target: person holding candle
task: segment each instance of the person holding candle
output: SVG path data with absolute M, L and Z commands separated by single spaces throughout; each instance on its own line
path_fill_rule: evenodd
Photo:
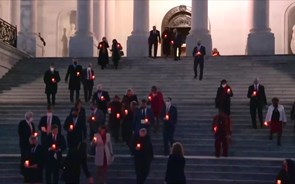
M 116 142 L 120 141 L 119 140 L 120 122 L 121 122 L 122 114 L 122 102 L 121 104 L 119 96 L 115 95 L 112 102 L 109 105 L 110 110 L 111 108 L 111 112 L 109 114 L 109 125 L 108 123 L 111 133 L 111 134 L 115 139 Z
M 231 121 L 229 116 L 220 109 L 218 114 L 214 116 L 212 126 L 212 130 L 214 134 L 215 138 L 215 155 L 216 157 L 220 157 L 221 153 L 221 147 L 222 149 L 222 155 L 225 157 L 229 156 L 228 155 L 228 145 L 232 130 L 231 125 Z
M 83 86 L 84 92 L 84 96 L 85 102 L 87 102 L 91 99 L 92 95 L 93 86 L 94 84 L 95 76 L 94 72 L 92 68 L 92 64 L 90 63 L 89 63 L 86 69 L 83 70 L 82 79 Z
M 74 92 L 76 92 L 76 100 L 79 99 L 80 85 L 81 81 L 82 71 L 83 70 L 81 65 L 78 65 L 78 61 L 77 59 L 73 59 L 73 64 L 69 65 L 66 75 L 65 80 L 65 82 L 67 82 L 69 77 L 70 77 L 69 81 L 69 85 L 68 87 L 70 91 L 70 101 L 73 102 L 74 102 Z
M 220 86 L 217 90 L 217 92 L 215 100 L 215 104 L 216 108 L 222 110 L 222 112 L 223 112 L 229 116 L 230 115 L 230 111 L 231 97 L 233 96 L 233 92 L 230 86 L 228 85 L 226 80 L 224 79 L 220 81 Z
M 174 132 L 177 121 L 177 108 L 170 102 L 172 102 L 172 98 L 168 97 L 162 109 L 161 116 L 162 121 L 163 119 L 163 132 L 164 150 L 164 155 L 168 155 L 169 153 L 169 144 L 170 142 L 171 147 L 174 142 Z
M 127 88 L 126 94 L 123 96 L 122 101 L 123 106 L 128 109 L 129 108 L 132 101 L 135 101 L 138 105 L 138 100 L 137 96 L 134 92 L 133 89 L 129 88 L 128 90 Z
M 156 28 L 156 26 L 153 26 L 153 30 L 150 31 L 150 34 L 148 39 L 149 49 L 149 57 L 152 57 L 152 46 L 154 49 L 154 58 L 158 57 L 157 56 L 158 43 L 162 43 L 161 42 L 160 30 L 159 32 Z
M 103 90 L 103 88 L 101 84 L 98 84 L 97 86 L 97 90 L 93 95 L 92 99 L 92 103 L 95 103 L 97 106 L 97 108 L 103 111 L 106 116 L 107 112 L 108 105 L 110 101 L 110 97 L 108 92 Z
M 115 39 L 113 39 L 112 44 L 112 50 L 111 48 L 112 55 L 112 59 L 115 69 L 119 68 L 118 67 L 119 61 L 121 58 L 121 53 L 122 47 L 120 43 Z
M 143 128 L 141 128 L 138 135 L 135 135 L 131 148 L 132 154 L 134 157 L 134 161 L 136 176 L 137 184 L 144 184 L 147 177 L 150 171 L 150 166 L 154 156 L 153 151 L 153 146 L 150 139 L 147 129 Z
M 23 164 L 25 160 L 25 157 L 29 154 L 30 148 L 30 144 L 29 139 L 35 132 L 35 127 L 33 121 L 33 113 L 31 112 L 26 112 L 25 115 L 25 119 L 19 122 L 18 126 L 19 144 L 21 156 L 21 161 L 20 170 L 21 174 L 23 174 L 24 168 Z
M 148 135 L 150 131 L 150 125 L 154 123 L 154 117 L 153 113 L 151 109 L 147 107 L 147 102 L 144 98 L 141 102 L 141 104 L 140 108 L 136 109 L 134 113 L 133 124 L 133 131 L 134 135 L 138 135 L 141 128 L 146 128 Z
M 99 109 L 97 107 L 95 104 L 91 103 L 90 106 L 91 113 L 88 118 L 87 121 L 89 123 L 90 133 L 90 141 L 92 140 L 95 133 L 97 133 L 99 127 L 105 124 L 105 116 L 103 112 Z
M 201 45 L 201 41 L 200 40 L 197 42 L 197 46 L 194 49 L 192 54 L 194 58 L 194 75 L 195 73 L 194 77 L 196 80 L 197 76 L 197 70 L 199 64 L 200 72 L 199 80 L 200 80 L 204 79 L 203 78 L 204 60 L 204 56 L 206 55 L 206 50 L 205 46 Z
M 176 27 L 174 30 L 173 28 L 173 36 L 172 40 L 174 55 L 174 59 L 175 61 L 180 60 L 181 52 L 182 40 L 183 42 L 182 35 L 177 31 Z
M 98 184 L 102 184 L 106 183 L 107 179 L 107 170 L 109 165 L 111 165 L 114 159 L 113 149 L 112 147 L 111 138 L 109 133 L 107 133 L 107 127 L 103 125 L 99 127 L 98 133 L 95 134 L 91 144 L 95 146 L 96 151 L 95 156 L 95 161 L 97 181 Z
M 178 142 L 175 142 L 172 147 L 171 153 L 168 159 L 166 173 L 165 178 L 166 184 L 176 184 L 174 183 L 180 184 L 184 184 L 186 183 L 186 179 L 184 171 L 185 165 L 184 151 L 183 148 L 182 144 Z
M 283 105 L 279 104 L 279 99 L 275 97 L 272 100 L 272 105 L 269 106 L 268 109 L 265 119 L 266 125 L 270 127 L 270 134 L 269 138 L 271 141 L 273 137 L 273 133 L 277 133 L 278 134 L 277 139 L 277 145 L 280 146 L 281 144 L 281 140 L 283 128 L 283 124 L 285 124 L 287 123 L 287 119 L 284 107 Z
M 109 62 L 109 58 L 108 51 L 109 45 L 106 37 L 103 37 L 101 42 L 98 45 L 97 49 L 99 50 L 98 63 L 100 66 L 101 64 L 101 69 L 104 70 L 104 69 Z
M 26 157 L 24 162 L 22 162 L 24 166 L 24 183 L 33 183 L 31 184 L 38 183 L 42 183 L 43 177 L 44 158 L 45 152 L 44 154 L 44 150 L 41 145 L 38 145 L 38 137 L 31 135 L 29 139 L 30 147 L 30 149 L 27 156 Z
M 156 86 L 152 86 L 151 91 L 149 94 L 148 98 L 151 105 L 151 108 L 153 112 L 154 118 L 156 120 L 154 124 L 154 132 L 157 133 L 160 127 L 160 116 L 162 109 L 164 105 L 164 101 L 162 92 L 158 90 Z
M 282 167 L 276 178 L 276 184 L 294 184 L 295 182 L 295 166 L 294 161 L 290 159 L 287 159 L 283 161 Z
M 46 71 L 45 72 L 43 79 L 44 82 L 46 86 L 45 88 L 45 92 L 47 96 L 47 104 L 50 105 L 55 105 L 55 96 L 57 92 L 58 86 L 58 84 L 56 83 L 60 82 L 60 77 L 59 72 L 55 70 L 53 62 L 50 66 L 50 69 Z M 52 97 L 52 102 L 51 100 Z
M 132 137 L 132 128 L 134 116 L 135 113 L 137 108 L 137 103 L 136 101 L 132 101 L 128 107 L 128 108 L 123 107 L 124 112 L 123 113 L 122 124 L 121 128 L 122 132 L 122 139 L 126 144 L 126 145 L 130 146 L 130 142 Z
M 214 57 L 220 56 L 220 54 L 217 48 L 214 48 L 212 51 L 211 55 Z
M 170 46 L 172 38 L 171 32 L 168 27 L 165 27 L 165 29 L 162 34 L 162 45 L 163 53 L 166 57 L 167 58 L 170 54 Z
M 263 125 L 263 107 L 268 104 L 267 103 L 264 86 L 259 83 L 259 79 L 255 77 L 254 84 L 249 86 L 248 90 L 247 97 L 250 98 L 250 111 L 252 122 L 252 127 L 255 129 L 257 129 L 256 120 L 256 111 L 258 111 L 258 115 L 260 123 L 260 126 L 262 129 Z
M 47 143 L 45 147 L 46 149 L 46 183 L 58 183 L 59 177 L 59 170 L 61 166 L 62 160 L 62 153 L 66 148 L 66 143 L 63 135 L 60 134 L 59 126 L 55 124 L 51 126 L 52 133 L 47 136 Z
M 294 126 L 293 130 L 295 133 L 295 101 L 292 106 L 292 108 L 290 114 L 290 118 L 292 121 Z

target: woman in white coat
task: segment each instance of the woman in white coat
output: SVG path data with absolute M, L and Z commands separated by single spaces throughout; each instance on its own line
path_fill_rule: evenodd
M 114 158 L 113 153 L 112 145 L 110 135 L 111 134 L 107 133 L 107 129 L 104 125 L 100 127 L 98 133 L 94 134 L 94 137 L 92 141 L 92 146 L 93 144 L 96 148 L 95 160 L 95 164 L 97 168 L 97 173 L 96 171 L 97 178 L 97 182 L 98 184 L 102 184 L 106 183 L 107 179 L 107 169 L 110 164 L 112 164 Z

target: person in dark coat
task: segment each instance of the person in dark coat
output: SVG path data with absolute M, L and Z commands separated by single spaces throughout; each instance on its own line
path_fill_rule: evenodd
M 173 37 L 172 41 L 174 54 L 174 59 L 175 61 L 180 60 L 181 53 L 182 39 L 182 35 L 176 30 L 178 29 L 174 29 L 173 32 Z
M 295 132 L 295 101 L 292 106 L 292 108 L 290 114 L 290 119 L 293 121 L 294 127 L 293 131 Z
M 135 101 L 130 102 L 131 106 L 130 104 L 127 108 L 125 107 L 123 107 L 123 115 L 121 128 L 122 132 L 121 131 L 122 136 L 122 140 L 126 143 L 126 145 L 130 146 L 130 142 L 132 137 L 133 123 L 134 115 L 137 108 L 137 102 Z
M 149 135 L 147 135 L 147 131 L 145 128 L 141 128 L 138 136 L 137 134 L 134 138 L 132 146 L 131 147 L 133 157 L 134 155 L 135 173 L 136 171 L 137 184 L 144 184 L 146 179 L 149 174 L 150 170 L 150 166 L 154 156 L 153 151 L 153 147 Z
M 174 142 L 174 134 L 175 128 L 177 121 L 177 108 L 173 105 L 171 104 L 172 98 L 168 97 L 164 106 L 163 106 L 160 118 L 163 120 L 163 132 L 164 150 L 164 155 L 168 155 L 169 153 L 169 149 L 172 145 Z M 170 142 L 170 146 L 169 145 Z
M 172 147 L 171 153 L 168 159 L 166 173 L 165 178 L 166 184 L 184 184 L 186 183 L 186 179 L 184 171 L 185 165 L 184 151 L 182 146 L 181 143 L 177 142 L 175 142 Z
M 167 58 L 170 54 L 170 45 L 172 40 L 172 36 L 171 32 L 168 27 L 165 27 L 165 29 L 162 34 L 162 45 L 163 53 L 166 57 Z
M 95 77 L 95 76 L 94 72 L 92 68 L 92 64 L 90 63 L 89 63 L 87 68 L 83 70 L 82 79 L 83 86 L 84 92 L 84 96 L 85 102 L 87 102 L 91 99 L 92 95 L 93 88 Z
M 149 57 L 152 57 L 152 46 L 154 49 L 154 58 L 158 57 L 157 56 L 158 43 L 161 43 L 161 38 L 160 31 L 157 30 L 155 25 L 154 27 L 153 25 L 153 30 L 150 31 L 150 34 L 148 39 L 149 47 Z
M 109 62 L 109 58 L 108 51 L 109 45 L 107 40 L 106 37 L 103 37 L 101 42 L 98 45 L 97 49 L 99 49 L 98 64 L 101 65 L 101 69 L 103 70 Z
M 58 86 L 57 83 L 60 82 L 60 77 L 59 72 L 54 69 L 54 65 L 52 63 L 50 66 L 50 69 L 45 72 L 43 79 L 46 86 L 45 88 L 45 92 L 47 96 L 47 104 L 50 105 L 55 105 L 55 94 L 56 96 Z M 51 98 L 52 96 L 52 100 L 51 102 Z
M 74 184 L 72 183 L 79 184 L 80 182 L 80 176 L 81 166 L 84 173 L 88 180 L 88 184 L 94 184 L 94 180 L 89 171 L 87 163 L 87 145 L 85 142 L 81 142 L 76 146 L 69 150 L 63 164 L 63 172 L 61 176 L 61 179 L 67 184 Z
M 117 43 L 119 42 L 115 39 L 113 39 L 112 44 L 112 60 L 116 70 L 118 67 L 119 61 L 121 58 L 121 53 L 122 47 L 120 43 Z
M 46 116 L 42 116 L 39 122 L 38 128 L 41 133 L 41 145 L 44 146 L 46 145 L 47 137 L 50 133 L 51 135 L 51 130 L 53 125 L 57 125 L 58 126 L 59 134 L 61 133 L 61 124 L 60 120 L 58 116 L 53 115 L 53 111 L 51 106 L 48 106 L 47 108 L 47 112 Z
M 79 145 L 84 139 L 85 141 L 87 131 L 86 126 L 85 120 L 79 115 L 79 112 L 77 108 L 73 108 L 72 111 L 71 115 L 69 115 L 66 119 L 63 127 L 64 129 L 67 133 L 67 142 L 69 149 L 73 149 Z
M 278 174 L 276 178 L 276 183 L 285 184 L 294 184 L 295 182 L 295 166 L 294 161 L 290 159 L 287 159 L 283 161 L 282 168 Z
M 120 123 L 122 118 L 122 102 L 121 104 L 119 96 L 116 95 L 113 99 L 113 100 L 109 105 L 109 128 L 111 132 L 111 134 L 114 138 L 117 143 L 119 140 Z
M 198 40 L 197 45 L 194 49 L 192 54 L 194 58 L 194 78 L 197 78 L 197 69 L 199 64 L 200 69 L 200 73 L 199 80 L 202 80 L 203 78 L 204 59 L 204 57 L 206 54 L 206 49 L 205 47 L 201 45 L 201 41 L 199 41 Z
M 268 104 L 267 103 L 265 92 L 265 89 L 263 85 L 259 84 L 259 80 L 260 79 L 256 78 L 253 85 L 249 86 L 248 90 L 247 97 L 250 98 L 250 111 L 252 122 L 252 126 L 255 130 L 257 128 L 256 121 L 256 112 L 258 109 L 258 115 L 260 123 L 260 126 L 262 129 L 263 125 L 263 117 L 262 112 L 263 114 L 263 107 Z
M 153 113 L 151 109 L 147 107 L 147 102 L 144 98 L 141 102 L 141 104 L 140 108 L 136 109 L 134 114 L 133 123 L 133 133 L 136 135 L 138 135 L 141 128 L 145 128 L 147 131 L 149 135 L 150 132 L 150 128 L 151 124 L 154 124 L 154 117 Z
M 92 99 L 92 103 L 95 103 L 97 105 L 98 109 L 102 110 L 106 116 L 107 112 L 107 108 L 110 101 L 110 97 L 108 92 L 103 90 L 101 84 L 98 84 L 97 86 L 97 90 L 93 95 Z
M 43 178 L 44 158 L 44 154 L 45 156 L 44 150 L 41 145 L 38 145 L 38 140 L 37 136 L 31 135 L 29 139 L 30 145 L 30 150 L 23 163 L 24 167 L 24 183 L 32 183 L 30 184 L 38 183 L 42 183 Z
M 135 101 L 138 105 L 138 99 L 136 94 L 134 94 L 134 91 L 130 88 L 129 88 L 126 93 L 123 97 L 122 100 L 122 104 L 124 107 L 125 108 L 129 109 L 128 108 L 130 107 L 130 103 L 133 101 Z
M 46 155 L 46 183 L 58 183 L 59 177 L 59 169 L 61 168 L 62 160 L 62 153 L 66 148 L 66 143 L 64 137 L 64 136 L 59 133 L 59 127 L 56 125 L 52 125 L 51 130 L 52 128 L 52 133 L 47 136 L 46 147 L 45 145 Z
M 82 66 L 80 65 L 78 65 L 78 63 L 77 59 L 73 59 L 73 64 L 71 65 L 69 65 L 66 75 L 65 80 L 67 83 L 69 76 L 70 78 L 69 83 L 69 87 L 68 87 L 70 91 L 70 101 L 73 102 L 74 102 L 74 90 L 76 93 L 76 100 L 79 99 L 80 86 L 81 80 L 82 70 Z
M 228 85 L 226 80 L 224 79 L 219 83 L 221 83 L 219 88 L 218 88 L 215 100 L 215 104 L 216 108 L 221 110 L 229 116 L 230 114 L 230 104 L 231 100 L 230 100 L 233 95 L 233 92 L 230 86 Z
M 97 107 L 95 104 L 91 103 L 90 107 L 91 113 L 87 119 L 88 124 L 89 122 L 90 134 L 90 141 L 94 140 L 93 139 L 94 134 L 97 133 L 99 127 L 105 124 L 105 116 L 103 112 L 99 109 Z
M 31 112 L 26 112 L 25 115 L 25 119 L 19 122 L 18 126 L 19 144 L 21 156 L 21 161 L 20 170 L 21 174 L 24 174 L 24 168 L 23 164 L 25 160 L 25 157 L 29 154 L 30 150 L 30 144 L 29 139 L 35 132 L 35 127 L 33 121 L 33 113 Z

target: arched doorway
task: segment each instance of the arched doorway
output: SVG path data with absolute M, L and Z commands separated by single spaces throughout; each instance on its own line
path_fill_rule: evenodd
M 176 7 L 175 7 L 168 11 L 164 17 L 163 19 L 161 28 L 162 32 L 164 31 L 165 27 L 168 27 L 170 31 L 171 31 L 176 28 L 177 29 L 179 33 L 181 33 L 183 39 L 182 52 L 181 56 L 186 56 L 186 38 L 191 28 L 191 7 L 185 6 L 186 5 L 181 5 Z
M 295 14 L 295 3 L 293 3 L 286 9 L 285 16 L 285 41 L 284 46 L 285 54 L 295 54 L 295 18 L 294 20 Z

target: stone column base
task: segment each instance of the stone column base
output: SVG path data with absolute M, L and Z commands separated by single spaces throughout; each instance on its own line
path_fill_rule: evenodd
M 19 34 L 17 38 L 17 48 L 25 52 L 34 57 L 36 56 L 37 45 L 36 44 L 36 36 L 30 33 L 19 32 Z
M 130 57 L 147 57 L 148 55 L 148 36 L 146 35 L 132 34 L 134 35 L 129 36 L 127 40 L 127 56 Z
M 94 43 L 93 37 L 91 36 L 80 35 L 76 35 L 76 36 L 70 38 L 69 45 L 69 56 L 72 57 L 93 57 L 94 55 L 94 50 L 96 50 Z
M 249 33 L 248 35 L 246 53 L 248 55 L 274 55 L 275 53 L 275 38 L 273 33 L 269 32 L 256 32 L 252 33 Z
M 192 56 L 192 53 L 194 48 L 197 44 L 197 41 L 200 40 L 202 45 L 206 47 L 206 55 L 211 55 L 212 47 L 212 38 L 210 33 L 206 31 L 196 31 L 198 32 L 193 32 L 188 35 L 186 41 L 186 50 L 187 56 Z

